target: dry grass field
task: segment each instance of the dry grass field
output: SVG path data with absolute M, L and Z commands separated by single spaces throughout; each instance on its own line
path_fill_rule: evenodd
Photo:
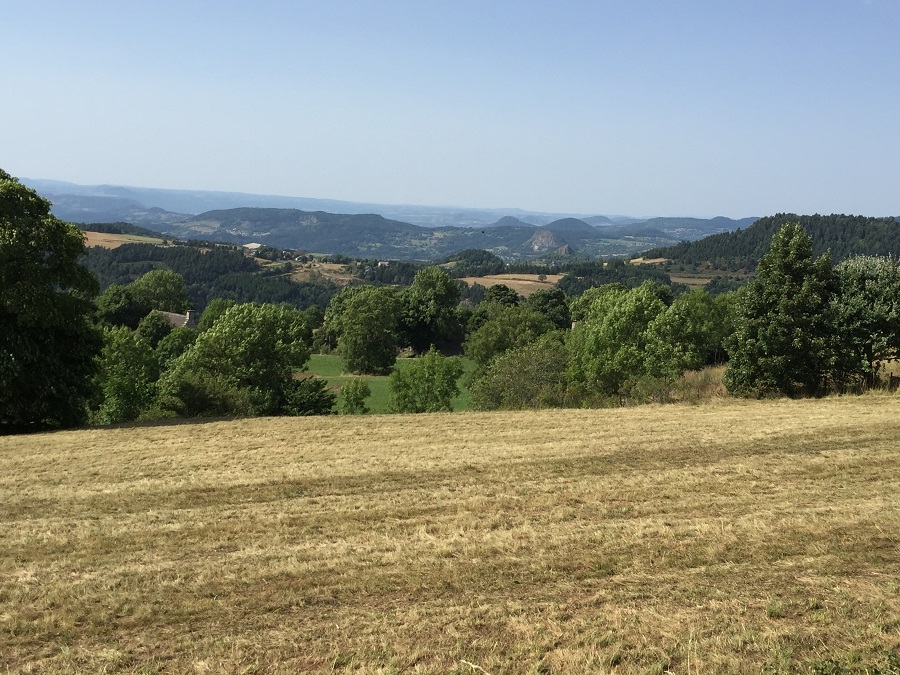
M 478 277 L 467 277 L 460 279 L 470 285 L 477 283 L 487 288 L 496 285 L 503 284 L 514 290 L 519 294 L 526 297 L 539 290 L 552 288 L 564 275 L 512 274 L 498 274 Z M 543 276 L 543 281 L 539 278 Z
M 163 239 L 135 235 L 121 234 L 102 233 L 90 231 L 85 231 L 86 242 L 86 246 L 91 247 L 100 247 L 109 249 L 113 249 L 127 243 L 143 243 L 162 244 Z
M 342 264 L 319 262 L 321 261 L 314 261 L 303 263 L 293 263 L 293 270 L 290 277 L 295 281 L 313 281 L 323 279 L 330 281 L 340 286 L 345 286 L 354 280 L 359 279 L 347 271 L 347 266 Z M 260 263 L 264 261 L 257 259 Z
M 900 638 L 900 397 L 882 394 L 811 401 L 731 401 L 625 409 L 512 413 L 260 419 L 102 429 L 0 438 L 0 673 L 295 673 L 300 672 L 409 673 L 897 673 Z

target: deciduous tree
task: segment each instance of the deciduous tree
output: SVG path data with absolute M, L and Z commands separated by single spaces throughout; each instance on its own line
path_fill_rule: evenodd
M 259 415 L 304 414 L 312 407 L 316 411 L 331 409 L 335 396 L 313 382 L 293 379 L 294 370 L 303 370 L 308 360 L 311 337 L 304 313 L 290 306 L 247 303 L 229 308 L 209 330 L 199 334 L 194 344 L 180 357 L 174 360 L 160 381 L 160 406 L 184 415 L 184 410 L 201 408 L 184 400 L 185 381 L 198 391 L 197 398 L 202 398 L 204 382 L 215 384 L 215 389 L 222 394 L 210 398 L 220 409 L 222 401 L 235 399 L 235 391 L 245 396 L 247 413 Z
M 364 287 L 353 290 L 341 305 L 341 312 L 334 315 L 339 327 L 338 349 L 346 368 L 349 372 L 361 374 L 387 374 L 395 362 L 399 343 L 398 327 L 401 309 L 400 299 L 392 287 Z
M 48 428 L 76 426 L 86 420 L 88 400 L 93 390 L 94 360 L 102 345 L 102 337 L 91 321 L 97 285 L 90 273 L 78 263 L 84 249 L 83 233 L 74 226 L 51 216 L 49 202 L 0 169 L 0 433 L 33 431 Z
M 414 413 L 452 411 L 452 398 L 459 394 L 458 381 L 463 372 L 463 367 L 458 357 L 443 357 L 436 350 L 432 349 L 424 355 L 416 359 L 407 367 L 401 370 L 395 370 L 391 375 L 391 407 L 393 411 L 403 413 Z
M 460 290 L 458 285 L 445 270 L 439 267 L 426 267 L 416 273 L 412 284 L 402 295 L 403 308 L 402 325 L 406 341 L 418 355 L 434 346 L 438 347 L 454 340 L 461 340 L 461 328 L 456 320 L 457 316 L 455 310 L 460 298 Z

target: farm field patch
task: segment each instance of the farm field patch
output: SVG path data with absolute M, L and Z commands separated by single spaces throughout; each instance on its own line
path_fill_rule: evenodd
M 164 240 L 161 238 L 156 238 L 136 235 L 104 233 L 89 231 L 85 231 L 84 234 L 86 238 L 86 246 L 91 247 L 95 246 L 109 249 L 113 249 L 127 243 L 139 243 L 162 244 Z
M 564 275 L 512 274 L 499 274 L 479 277 L 465 277 L 460 280 L 470 285 L 477 283 L 487 288 L 495 285 L 502 284 L 511 288 L 521 295 L 526 297 L 539 290 L 552 288 Z M 540 277 L 544 277 L 543 281 Z
M 623 409 L 257 419 L 129 426 L 0 438 L 0 671 L 62 672 L 647 673 L 855 672 L 853 667 L 887 667 L 900 645 L 900 397 L 881 394 L 816 400 L 736 401 Z

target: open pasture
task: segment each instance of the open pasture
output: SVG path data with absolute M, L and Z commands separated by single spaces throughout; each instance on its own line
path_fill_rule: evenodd
M 97 429 L 0 439 L 0 672 L 355 673 L 838 673 L 897 667 L 900 625 L 900 398 L 883 394 L 854 398 L 764 402 L 726 401 L 697 406 L 649 406 L 630 409 L 504 413 L 257 419 Z

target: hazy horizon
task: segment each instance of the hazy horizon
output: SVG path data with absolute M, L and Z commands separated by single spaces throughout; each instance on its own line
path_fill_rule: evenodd
M 5 14 L 0 54 L 9 65 L 0 75 L 0 87 L 9 93 L 0 134 L 0 166 L 12 175 L 82 184 L 273 195 L 362 203 L 576 214 L 747 217 L 781 212 L 886 215 L 898 214 L 900 131 L 895 119 L 900 97 L 900 0 L 764 0 L 754 3 L 571 0 L 554 6 L 538 1 L 436 4 L 397 0 L 375 3 L 262 2 L 246 7 L 192 0 L 175 5 L 141 2 L 116 5 L 38 0 L 11 6 Z

